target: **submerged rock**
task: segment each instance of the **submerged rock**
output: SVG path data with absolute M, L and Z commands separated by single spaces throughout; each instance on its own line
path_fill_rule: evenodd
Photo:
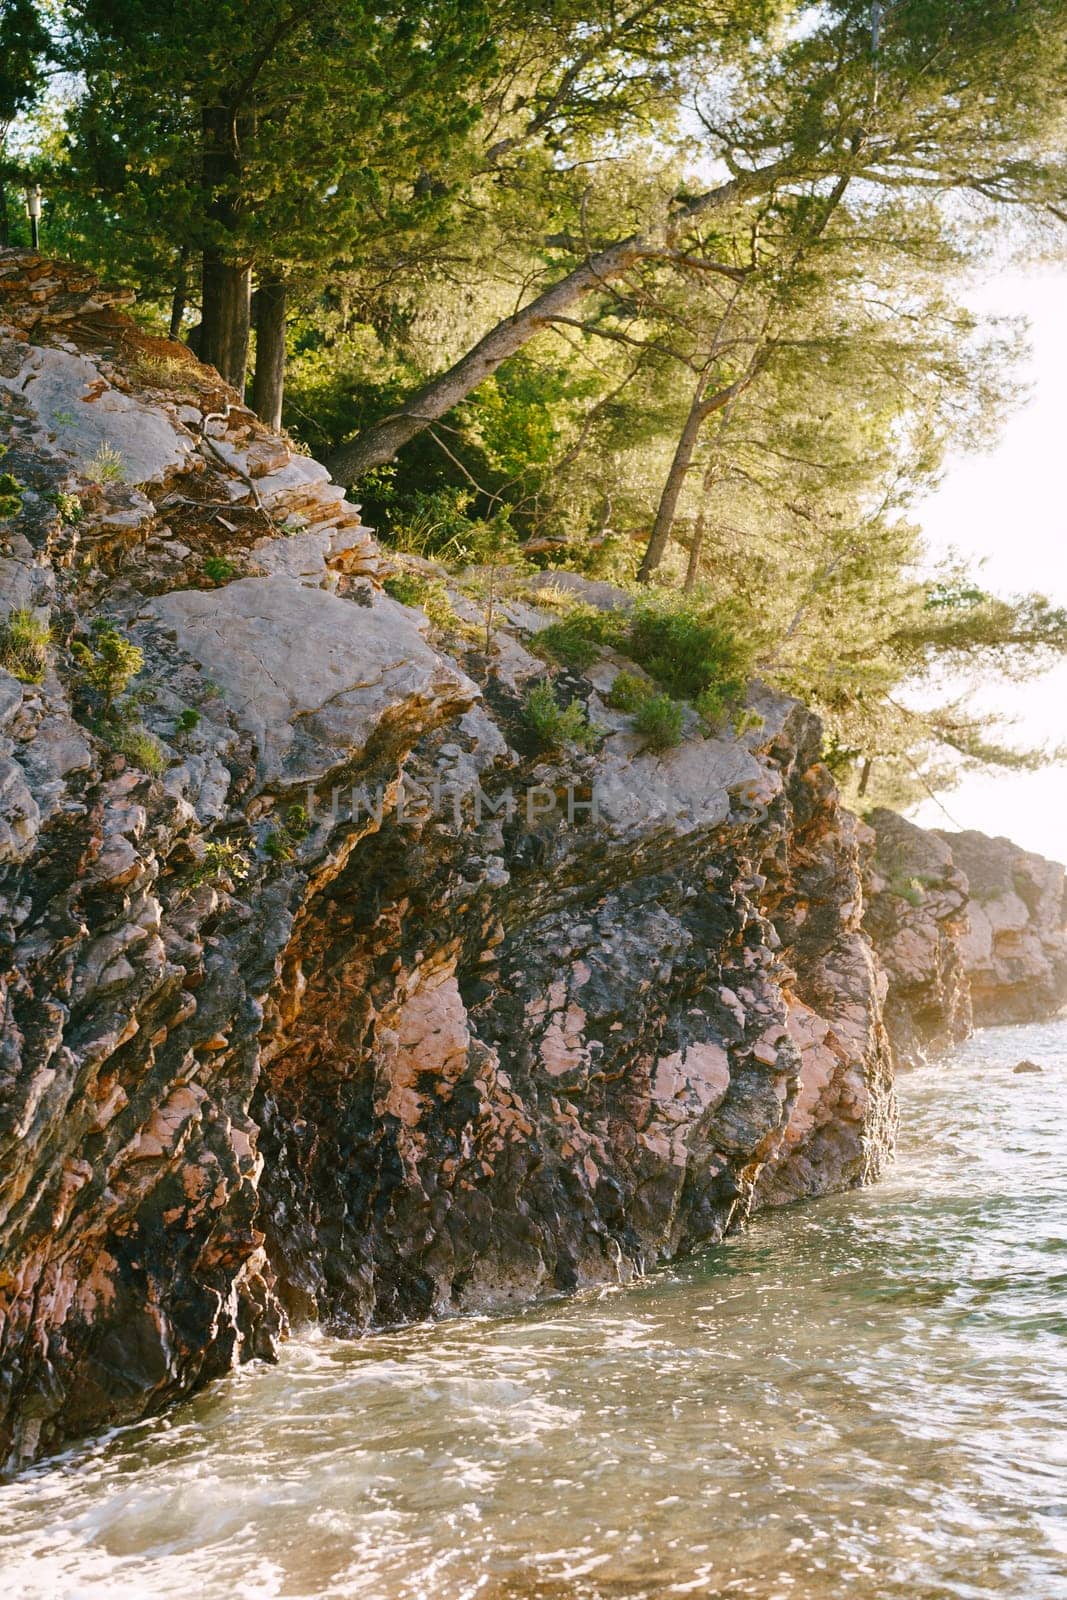
M 1026 1074 L 1043 1073 L 1044 1069 L 1042 1066 L 1029 1060 L 1022 1060 L 1013 1069 L 1014 1074 Z

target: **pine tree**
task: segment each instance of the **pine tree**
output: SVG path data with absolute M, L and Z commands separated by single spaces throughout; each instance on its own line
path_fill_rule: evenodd
M 12 174 L 7 161 L 6 148 L 9 132 L 16 118 L 33 106 L 42 90 L 44 64 L 52 42 L 34 0 L 0 0 L 0 247 L 11 243 L 7 190 Z

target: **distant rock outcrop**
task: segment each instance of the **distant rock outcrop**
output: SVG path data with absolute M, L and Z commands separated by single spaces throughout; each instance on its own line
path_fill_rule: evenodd
M 866 906 L 864 925 L 887 972 L 886 1021 L 899 1063 L 910 1066 L 939 1053 L 967 1036 L 973 1026 L 1027 1022 L 1055 1015 L 1067 1002 L 1067 910 L 1064 867 L 1001 839 L 974 832 L 926 831 L 884 808 L 869 816 L 871 849 L 865 874 Z
M 973 830 L 939 834 L 968 883 L 967 928 L 961 943 L 961 954 L 970 985 L 975 1025 L 1031 1022 L 1056 1014 L 1067 1002 L 1067 889 L 1064 865 L 1020 848 L 1005 837 L 990 837 Z

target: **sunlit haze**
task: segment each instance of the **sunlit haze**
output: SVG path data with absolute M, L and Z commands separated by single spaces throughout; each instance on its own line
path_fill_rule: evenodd
M 921 520 L 933 551 L 952 548 L 983 561 L 982 585 L 1002 593 L 1034 588 L 1067 605 L 1067 497 L 1064 486 L 1067 436 L 1067 270 L 998 276 L 970 299 L 978 309 L 1013 315 L 1024 313 L 1030 318 L 1032 351 L 1026 374 L 1033 390 L 1028 404 L 1011 418 L 994 452 L 953 461 L 939 491 L 922 507 Z M 924 825 L 948 828 L 957 825 L 1010 836 L 1024 846 L 1063 861 L 1067 855 L 1067 766 L 1049 766 L 1040 772 L 966 776 L 956 789 L 924 804 L 913 814 Z M 1018 719 L 1010 738 L 1019 744 L 1059 744 L 1067 741 L 1067 666 L 1066 662 L 1042 678 L 1023 686 L 1003 685 L 982 692 L 981 703 Z

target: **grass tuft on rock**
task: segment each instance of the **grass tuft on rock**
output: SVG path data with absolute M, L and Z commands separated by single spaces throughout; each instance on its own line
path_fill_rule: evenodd
M 23 683 L 38 683 L 42 681 L 47 665 L 51 630 L 28 609 L 20 608 L 12 611 L 0 625 L 0 664 Z
M 132 765 L 153 776 L 161 775 L 169 764 L 169 752 L 156 736 L 140 724 L 120 724 L 107 732 L 106 737 L 112 749 L 126 758 Z
M 458 629 L 460 620 L 454 609 L 443 581 L 412 572 L 400 572 L 384 580 L 383 586 L 387 594 L 403 605 L 422 608 L 432 625 L 443 632 Z

